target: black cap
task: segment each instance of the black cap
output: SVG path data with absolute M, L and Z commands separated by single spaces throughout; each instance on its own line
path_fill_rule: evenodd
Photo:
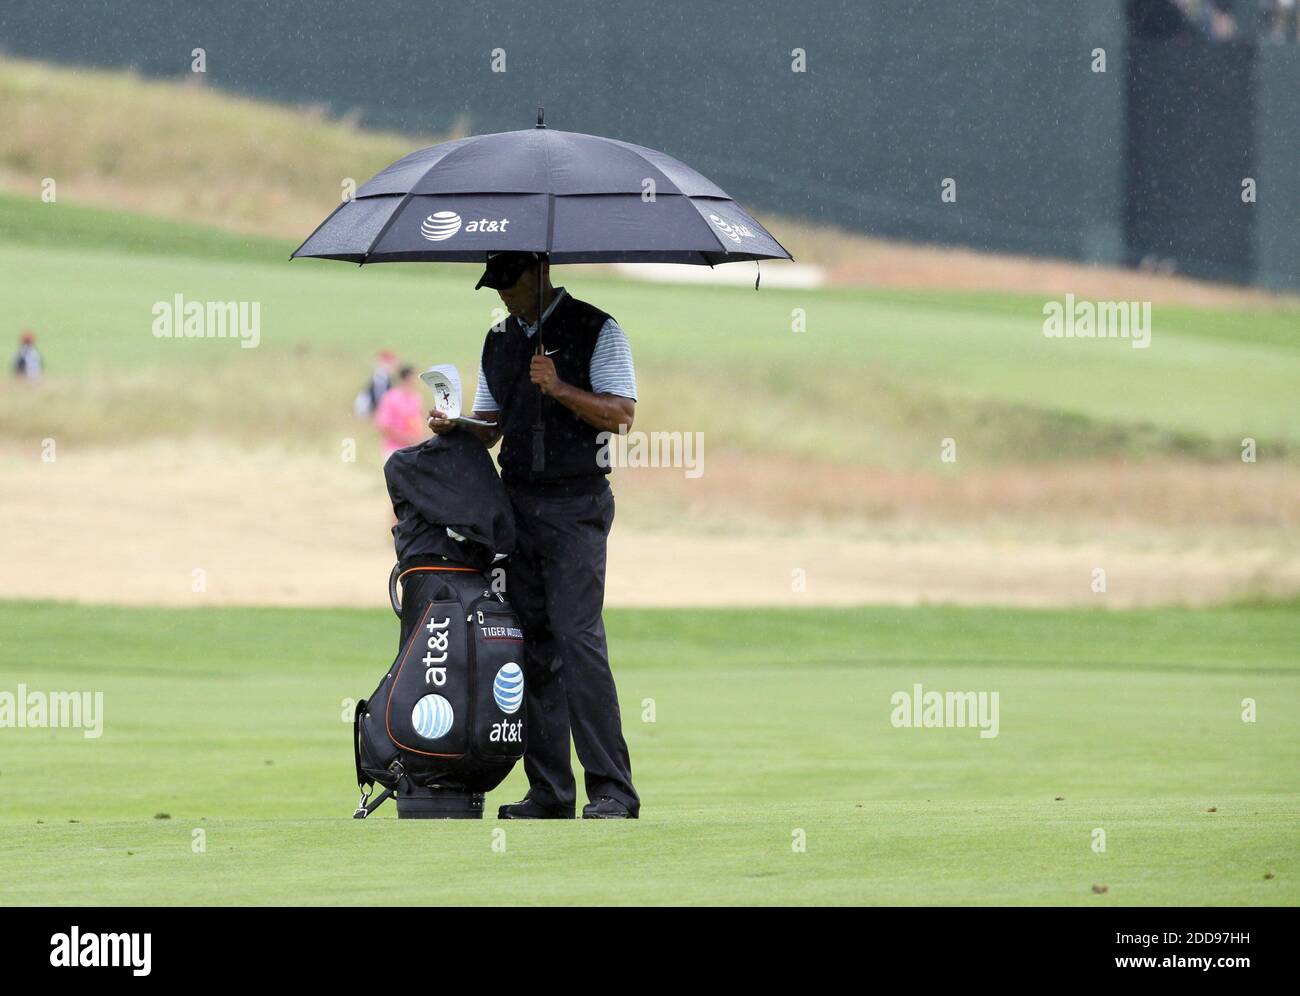
M 522 275 L 539 257 L 534 253 L 513 251 L 505 251 L 489 254 L 485 270 L 475 287 L 476 290 L 484 286 L 497 290 L 507 289 L 515 285 Z

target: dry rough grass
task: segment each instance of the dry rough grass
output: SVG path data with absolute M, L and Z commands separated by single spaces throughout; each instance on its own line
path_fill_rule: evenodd
M 1091 528 L 1073 537 L 1061 535 L 1059 526 L 1015 519 L 1058 492 L 1029 478 L 1012 485 L 1011 527 L 991 528 L 977 517 L 1003 514 L 989 482 L 975 486 L 980 502 L 948 504 L 940 483 L 900 474 L 879 490 L 885 503 L 907 508 L 918 494 L 922 507 L 910 528 L 878 518 L 835 520 L 842 512 L 859 515 L 875 487 L 869 475 L 840 482 L 864 493 L 810 510 L 804 503 L 819 481 L 808 467 L 799 488 L 764 488 L 762 481 L 785 480 L 789 467 L 749 469 L 714 461 L 698 485 L 717 475 L 683 512 L 665 514 L 654 490 L 665 485 L 667 472 L 623 472 L 614 484 L 620 508 L 610 547 L 607 598 L 609 605 L 728 605 L 916 603 L 1119 606 L 1174 603 L 1203 604 L 1235 597 L 1290 594 L 1300 589 L 1300 560 L 1288 526 L 1296 513 L 1294 494 L 1278 511 L 1256 508 L 1249 494 L 1228 505 L 1204 505 L 1205 519 L 1176 528 L 1161 524 L 1170 507 L 1146 507 L 1138 498 L 1161 477 L 1110 478 L 1107 501 L 1069 511 L 1106 517 L 1118 506 L 1151 516 L 1141 528 Z M 53 598 L 139 604 L 340 605 L 382 607 L 392 553 L 387 502 L 378 465 L 362 457 L 356 464 L 273 448 L 254 450 L 197 438 L 181 449 L 165 441 L 123 448 L 63 446 L 54 463 L 42 463 L 37 446 L 0 451 L 0 516 L 8 537 L 0 567 L 0 598 Z M 1092 571 L 1101 566 L 1108 572 L 1106 594 L 1092 591 Z M 1191 484 L 1199 469 L 1187 468 L 1164 484 Z M 1225 489 L 1216 468 L 1205 468 L 1205 487 Z M 736 523 L 731 510 L 755 502 L 750 518 Z M 1240 514 L 1256 525 L 1248 530 L 1235 525 Z M 202 591 L 195 591 L 195 570 L 202 570 Z
M 1179 461 L 1139 462 L 1103 461 L 998 468 L 950 473 L 835 465 L 778 454 L 707 453 L 704 475 L 688 480 L 680 470 L 646 470 L 622 475 L 620 487 L 651 505 L 664 503 L 691 517 L 725 514 L 726 518 L 790 522 L 804 521 L 906 525 L 940 523 L 970 526 L 1003 522 L 1026 524 L 1083 524 L 1114 529 L 1164 527 L 1294 529 L 1300 526 L 1300 471 L 1293 466 Z

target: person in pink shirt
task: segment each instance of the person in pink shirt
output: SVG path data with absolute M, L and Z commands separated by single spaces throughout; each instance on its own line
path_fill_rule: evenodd
M 385 458 L 397 450 L 420 442 L 424 437 L 425 422 L 423 401 L 419 392 L 414 369 L 408 365 L 403 365 L 399 372 L 398 382 L 381 397 L 373 420 L 381 433 Z

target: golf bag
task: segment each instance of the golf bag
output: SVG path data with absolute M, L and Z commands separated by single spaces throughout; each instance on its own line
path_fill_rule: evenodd
M 460 431 L 393 454 L 384 469 L 398 522 L 394 529 L 399 560 L 390 579 L 390 597 L 401 621 L 397 656 L 373 693 L 356 704 L 353 727 L 354 757 L 361 800 L 353 816 L 363 820 L 390 796 L 396 797 L 399 818 L 481 818 L 484 794 L 500 784 L 524 752 L 523 634 L 513 610 L 487 572 L 513 544 L 513 515 L 490 458 L 481 443 Z M 371 801 L 370 796 L 376 783 L 384 790 Z
M 524 751 L 522 632 L 510 606 L 500 594 L 491 592 L 489 578 L 469 567 L 417 566 L 403 571 L 401 650 L 374 693 L 357 704 L 354 719 L 354 747 L 358 782 L 363 798 L 354 816 L 364 818 L 390 794 L 397 797 L 399 817 L 481 817 L 484 793 L 500 784 Z M 378 782 L 386 791 L 372 802 L 368 801 L 368 788 Z

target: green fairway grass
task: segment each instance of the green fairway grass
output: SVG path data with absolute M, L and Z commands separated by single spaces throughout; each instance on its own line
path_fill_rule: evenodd
M 617 279 L 580 266 L 557 269 L 558 279 L 619 317 L 631 336 L 641 389 L 637 428 L 705 432 L 712 446 L 879 466 L 934 466 L 941 439 L 959 440 L 962 469 L 1006 461 L 1161 455 L 1237 461 L 1242 438 L 1250 436 L 1268 459 L 1300 454 L 1295 385 L 1300 382 L 1296 310 L 1204 311 L 1155 305 L 1151 348 L 1137 351 L 1125 340 L 1054 340 L 1042 335 L 1042 298 L 991 294 L 909 293 L 842 288 L 802 290 L 653 285 Z M 287 261 L 291 245 L 119 213 L 0 196 L 0 285 L 12 330 L 36 329 L 49 367 L 48 404 L 33 406 L 26 394 L 0 390 L 0 424 L 9 439 L 105 442 L 206 432 L 254 441 L 273 435 L 324 445 L 355 431 L 349 407 L 377 348 L 390 346 L 416 365 L 456 361 L 471 384 L 482 339 L 499 302 L 493 293 L 473 291 L 474 266 L 402 264 L 364 267 L 314 260 Z M 230 339 L 158 339 L 152 333 L 154 303 L 187 300 L 258 302 L 262 344 L 251 350 Z M 806 315 L 807 331 L 791 331 L 796 309 Z
M 103 691 L 104 735 L 88 740 L 79 730 L 0 729 L 0 904 L 25 903 L 805 903 L 1296 904 L 1300 892 L 1300 606 L 1290 602 L 1195 611 L 1073 612 L 940 608 L 759 611 L 610 611 L 609 632 L 643 815 L 638 823 L 397 822 L 391 802 L 367 822 L 356 822 L 347 699 L 369 694 L 392 657 L 397 622 L 384 612 L 251 609 L 153 610 L 5 602 L 0 605 L 0 690 Z M 891 696 L 920 683 L 926 690 L 998 692 L 999 736 L 982 739 L 976 729 L 901 729 L 890 725 Z M 523 794 L 521 769 L 488 798 L 489 809 Z M 1256 701 L 1257 721 L 1242 722 L 1242 700 Z M 1105 852 L 1091 849 L 1097 828 L 1105 831 Z

